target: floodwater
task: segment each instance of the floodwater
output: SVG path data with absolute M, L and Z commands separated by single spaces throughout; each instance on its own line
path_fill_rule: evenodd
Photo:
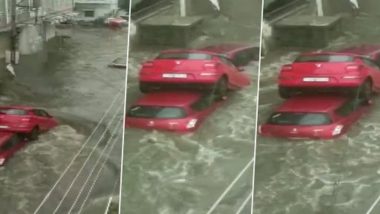
M 49 132 L 41 135 L 39 140 L 31 142 L 11 159 L 6 166 L 0 169 L 0 201 L 1 213 L 7 214 L 24 213 L 76 213 L 80 210 L 84 213 L 104 213 L 110 196 L 118 197 L 118 183 L 120 168 L 124 89 L 125 70 L 110 68 L 106 65 L 117 57 L 126 57 L 127 32 L 123 30 L 119 31 L 97 28 L 84 28 L 74 27 L 71 38 L 57 39 L 48 43 L 43 52 L 21 58 L 21 64 L 16 67 L 16 78 L 3 83 L 1 93 L 1 105 L 8 104 L 31 105 L 45 108 L 60 120 L 61 124 Z
M 225 103 L 205 121 L 196 133 L 183 135 L 153 131 L 146 131 L 134 129 L 126 129 L 125 136 L 122 207 L 129 214 L 151 213 L 166 214 L 191 214 L 206 213 L 213 205 L 227 187 L 250 161 L 253 155 L 253 142 L 255 130 L 256 94 L 258 66 L 257 62 L 253 62 L 245 68 L 252 78 L 251 86 L 239 91 L 232 92 Z M 243 203 L 251 193 L 252 181 L 252 164 L 243 174 L 217 205 L 213 213 L 226 214 L 234 213 L 240 208 L 243 213 L 250 213 L 251 203 Z M 205 36 L 194 42 L 193 46 L 199 46 L 227 42 L 241 42 L 258 43 L 259 28 L 247 30 L 250 26 L 245 26 L 245 30 L 238 26 L 231 27 L 234 31 L 239 30 L 243 32 L 240 37 L 230 32 L 216 32 L 222 26 L 226 26 L 225 20 L 213 20 L 208 23 L 208 31 L 214 31 L 213 36 Z M 127 105 L 131 105 L 133 101 L 142 96 L 138 89 L 138 71 L 142 62 L 155 56 L 159 50 L 150 50 L 136 48 L 130 52 L 128 78 Z M 226 36 L 231 33 L 230 39 Z M 230 40 L 233 35 L 234 40 Z
M 329 214 L 351 214 L 366 213 L 380 194 L 380 161 L 379 157 L 380 151 L 380 123 L 378 119 L 380 115 L 379 107 L 380 103 L 379 97 L 376 97 L 373 109 L 366 115 L 351 129 L 347 135 L 335 140 L 321 141 L 292 141 L 258 137 L 257 150 L 255 188 L 255 214 L 302 214 L 306 213 Z M 278 97 L 275 79 L 281 65 L 292 61 L 299 51 L 286 49 L 274 52 L 269 54 L 262 64 L 259 112 L 259 123 L 264 122 L 273 109 L 283 101 Z M 365 43 L 380 44 L 379 36 L 380 30 L 377 18 L 363 14 L 347 23 L 342 36 L 331 43 L 329 48 Z M 376 205 L 371 213 L 380 213 L 380 205 Z

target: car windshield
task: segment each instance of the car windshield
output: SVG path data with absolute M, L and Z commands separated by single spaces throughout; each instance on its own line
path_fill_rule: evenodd
M 306 113 L 284 112 L 278 112 L 273 114 L 272 114 L 268 121 L 269 124 L 282 125 L 326 125 L 331 123 L 332 122 L 330 118 L 327 114 L 323 113 Z
M 340 55 L 332 55 L 324 54 L 326 55 L 319 54 L 317 55 L 306 55 L 300 56 L 294 61 L 297 62 L 352 62 L 354 61 L 354 57 L 350 56 Z
M 25 115 L 28 113 L 24 110 L 18 109 L 0 109 L 0 114 L 13 115 Z
M 170 107 L 150 106 L 133 106 L 128 112 L 128 116 L 132 117 L 145 118 L 157 118 L 162 119 L 179 118 L 183 118 L 187 115 L 186 114 L 184 109 L 179 107 Z
M 212 56 L 208 54 L 200 53 L 195 53 L 181 52 L 177 52 L 175 53 L 163 53 L 159 55 L 156 59 L 179 59 L 196 60 L 211 60 L 212 58 Z

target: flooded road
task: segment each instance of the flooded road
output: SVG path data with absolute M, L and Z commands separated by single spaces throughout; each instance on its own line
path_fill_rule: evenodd
M 252 158 L 253 152 L 253 140 L 255 129 L 255 121 L 256 87 L 258 66 L 257 62 L 253 62 L 244 69 L 252 78 L 252 85 L 244 89 L 231 93 L 225 103 L 205 121 L 197 132 L 192 134 L 182 135 L 153 131 L 146 131 L 134 129 L 127 129 L 125 135 L 126 139 L 124 157 L 123 191 L 122 208 L 128 210 L 128 214 L 152 213 L 165 214 L 191 214 L 206 213 L 218 199 L 227 187 Z M 251 192 L 252 176 L 252 169 L 250 166 L 216 207 L 213 213 L 228 214 L 236 212 Z M 130 52 L 128 80 L 127 104 L 130 105 L 143 94 L 139 93 L 137 77 L 140 65 L 143 61 L 156 56 L 159 50 L 145 50 L 137 49 Z M 195 47 L 226 42 L 247 42 L 253 44 L 258 43 L 259 27 L 248 31 L 239 38 L 232 40 L 227 37 L 209 37 L 203 38 L 191 45 Z M 243 213 L 250 213 L 251 204 L 247 203 L 241 208 Z M 212 21 L 212 27 L 216 29 L 221 26 Z M 237 37 L 235 33 L 231 36 Z
M 377 95 L 372 110 L 354 125 L 347 135 L 335 140 L 321 141 L 292 141 L 259 137 L 257 143 L 257 150 L 255 188 L 255 214 L 302 214 L 306 213 L 329 214 L 351 214 L 366 213 L 370 208 L 372 204 L 380 194 L 380 162 L 379 155 L 380 151 L 379 136 L 380 123 L 378 119 L 380 115 L 380 100 Z M 283 49 L 269 54 L 262 64 L 259 112 L 259 123 L 263 123 L 269 116 L 272 109 L 279 105 L 282 101 L 277 94 L 276 77 L 282 64 L 291 62 L 297 54 L 297 50 L 287 50 Z M 344 35 L 331 43 L 329 48 L 365 43 L 380 44 L 379 36 L 380 31 L 377 18 L 367 16 L 363 14 L 345 26 Z M 372 213 L 380 213 L 380 205 L 377 205 Z
M 49 112 L 60 120 L 60 125 L 48 133 L 41 135 L 39 141 L 31 142 L 11 159 L 6 166 L 0 169 L 0 201 L 1 213 L 64 213 L 81 211 L 85 213 L 104 213 L 110 195 L 117 195 L 118 183 L 120 164 L 125 70 L 109 68 L 107 64 L 117 57 L 126 57 L 127 31 L 112 31 L 108 29 L 81 29 L 75 26 L 72 37 L 64 40 L 56 39 L 48 44 L 45 52 L 21 58 L 21 64 L 17 66 L 16 71 L 17 77 L 12 81 L 7 82 L 2 85 L 0 105 L 10 104 L 29 105 L 46 108 Z

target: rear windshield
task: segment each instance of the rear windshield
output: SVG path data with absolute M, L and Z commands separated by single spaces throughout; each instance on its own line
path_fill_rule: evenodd
M 164 119 L 177 118 L 181 118 L 186 117 L 186 113 L 184 109 L 179 107 L 168 107 L 148 106 L 133 106 L 128 112 L 128 116 L 132 117 L 145 118 L 155 118 Z
M 0 109 L 0 114 L 13 115 L 27 115 L 27 112 L 25 110 L 17 109 Z
M 268 121 L 269 124 L 282 125 L 324 125 L 329 124 L 332 122 L 328 114 L 322 113 L 304 113 L 282 112 L 278 112 L 273 114 L 272 114 Z
M 303 55 L 305 56 L 300 56 L 294 61 L 297 62 L 350 62 L 354 61 L 354 57 L 350 56 L 340 55 Z
M 156 59 L 180 59 L 197 60 L 211 60 L 212 58 L 212 56 L 208 54 L 200 53 L 193 53 L 180 52 L 176 53 L 163 53 L 159 55 Z

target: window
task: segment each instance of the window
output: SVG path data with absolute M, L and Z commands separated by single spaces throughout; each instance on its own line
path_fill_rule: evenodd
M 272 114 L 268 121 L 269 124 L 282 125 L 326 125 L 331 123 L 332 121 L 328 114 L 324 113 L 306 113 L 286 112 L 277 112 L 273 114 Z
M 212 95 L 207 95 L 205 96 L 204 96 L 197 101 L 192 104 L 191 107 L 194 111 L 202 111 L 210 107 L 214 101 L 214 96 Z
M 128 116 L 132 117 L 143 118 L 150 118 L 167 119 L 182 118 L 186 117 L 186 113 L 184 109 L 179 107 L 170 107 L 150 106 L 134 106 L 130 108 L 128 112 Z
M 259 48 L 249 48 L 247 49 L 246 49 L 237 53 L 234 58 L 233 61 L 236 66 L 244 66 L 248 64 L 249 64 L 249 62 L 253 60 L 257 60 L 257 56 L 259 55 Z
M 14 135 L 9 139 L 0 147 L 0 151 L 4 151 L 8 150 L 12 148 L 17 144 L 20 142 L 20 138 L 19 136 L 15 134 L 16 135 Z
M 220 58 L 222 62 L 231 67 L 236 67 L 236 65 L 229 59 L 223 56 L 219 56 L 219 58 Z
M 363 58 L 361 58 L 364 63 L 369 66 L 378 70 L 380 70 L 380 68 L 376 63 L 371 60 L 372 59 L 361 57 Z
M 315 55 L 306 55 L 300 56 L 294 61 L 297 62 L 352 62 L 354 61 L 354 57 L 350 56 L 340 55 L 334 55 L 322 54 L 319 54 Z
M 27 112 L 25 110 L 17 109 L 1 109 L 0 112 L 1 114 L 12 115 L 27 115 Z
M 374 64 L 375 62 L 377 66 L 380 66 L 380 53 L 376 55 L 373 61 L 374 61 Z
M 197 60 L 211 60 L 212 58 L 212 56 L 208 54 L 200 53 L 191 53 L 181 52 L 177 52 L 175 53 L 163 53 L 159 55 L 156 59 L 180 59 Z
M 87 10 L 85 11 L 84 12 L 84 16 L 87 17 L 95 17 L 95 11 L 91 10 Z
M 337 109 L 336 109 L 335 113 L 341 116 L 348 116 L 353 112 L 362 104 L 364 100 L 357 99 L 353 99 L 346 102 Z

